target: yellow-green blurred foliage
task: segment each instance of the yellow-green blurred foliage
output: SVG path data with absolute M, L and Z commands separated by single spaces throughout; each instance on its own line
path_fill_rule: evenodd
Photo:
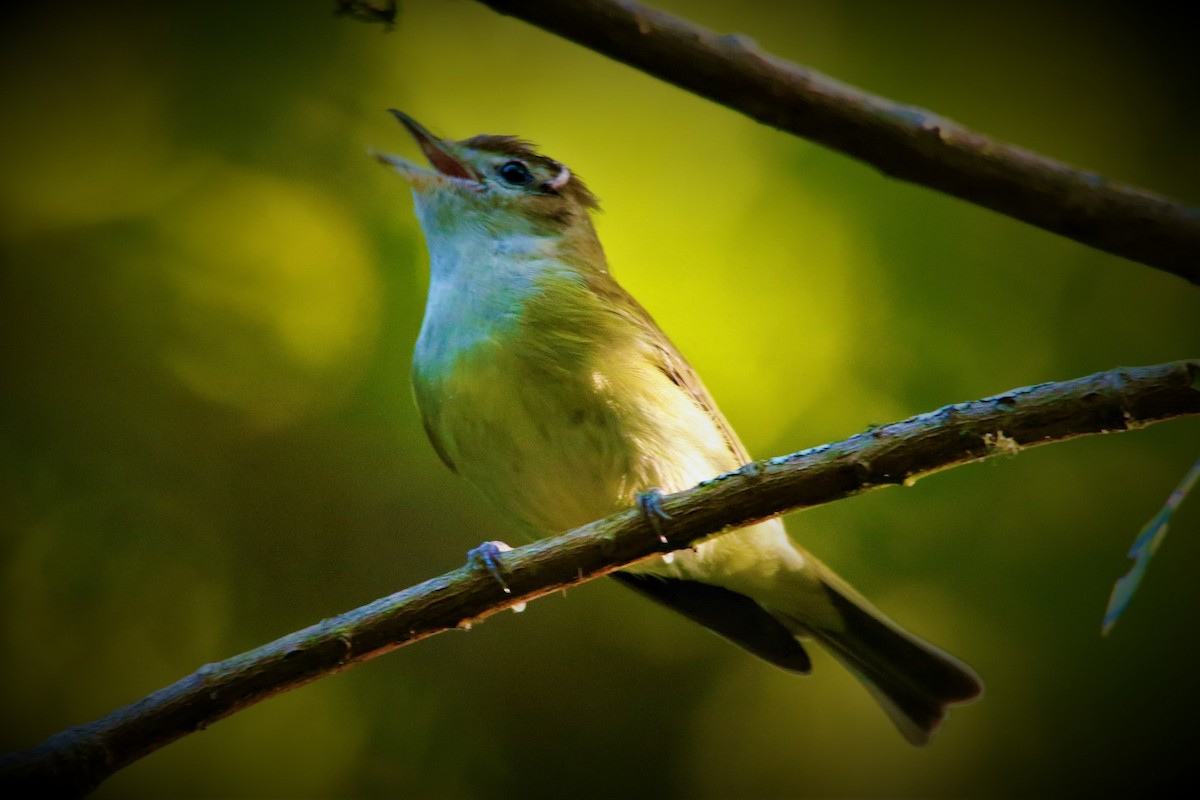
M 404 183 L 365 155 L 369 145 L 416 156 L 414 147 L 384 109 L 399 106 L 443 134 L 520 133 L 583 175 L 605 203 L 598 224 L 615 271 L 691 358 L 755 455 L 786 453 L 951 402 L 1113 367 L 1200 356 L 1199 291 L 1183 282 L 879 174 L 470 2 L 406 1 L 393 33 L 333 18 L 331 1 L 26 4 L 6 13 L 0 57 L 0 518 L 0 712 L 3 749 L 28 746 L 63 726 L 86 721 L 212 662 L 458 565 L 468 547 L 506 533 L 492 514 L 432 456 L 410 399 L 406 373 L 423 303 L 427 260 Z M 1049 447 L 794 516 L 790 530 L 899 620 L 975 665 L 989 685 L 984 701 L 956 712 L 930 749 L 908 748 L 853 679 L 820 654 L 812 678 L 788 677 L 603 580 L 462 633 L 439 637 L 258 706 L 172 745 L 115 776 L 97 796 L 767 797 L 1056 795 L 1145 790 L 1180 775 L 1197 748 L 1196 625 L 1200 500 L 1184 507 L 1129 614 L 1106 641 L 1098 636 L 1102 611 L 1131 539 L 1200 451 L 1200 424 L 1191 420 Z M 1039 4 L 670 2 L 668 8 L 721 31 L 741 30 L 778 55 L 1117 179 L 1200 203 L 1195 45 L 1181 21 L 1136 12 Z

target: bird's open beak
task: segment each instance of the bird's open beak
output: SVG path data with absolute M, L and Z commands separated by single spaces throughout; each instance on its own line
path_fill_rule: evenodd
M 372 151 L 372 155 L 382 163 L 391 166 L 415 184 L 439 176 L 478 183 L 481 179 L 475 171 L 455 154 L 453 145 L 436 137 L 411 117 L 395 108 L 388 110 L 404 125 L 417 142 L 436 173 L 405 159 L 385 153 Z

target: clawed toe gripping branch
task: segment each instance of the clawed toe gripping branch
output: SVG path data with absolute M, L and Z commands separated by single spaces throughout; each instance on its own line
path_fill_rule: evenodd
M 468 566 L 481 567 L 487 571 L 501 588 L 505 594 L 511 594 L 511 590 L 502 576 L 499 561 L 499 554 L 511 551 L 512 547 L 501 541 L 488 541 L 469 551 L 467 555 Z
M 668 545 L 668 540 L 662 530 L 662 521 L 671 519 L 670 515 L 666 513 L 662 507 L 662 492 L 657 489 L 651 489 L 635 496 L 635 505 L 651 526 L 659 542 L 664 545 Z

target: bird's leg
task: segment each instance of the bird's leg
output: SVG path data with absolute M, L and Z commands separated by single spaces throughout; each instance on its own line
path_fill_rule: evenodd
M 488 541 L 467 552 L 467 564 L 474 568 L 482 567 L 488 571 L 506 594 L 511 594 L 511 590 L 501 576 L 498 558 L 501 553 L 513 550 L 510 546 L 501 541 Z

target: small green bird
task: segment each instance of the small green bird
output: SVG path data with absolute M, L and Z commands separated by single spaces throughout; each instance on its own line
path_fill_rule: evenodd
M 376 154 L 410 182 L 430 255 L 431 282 L 412 369 L 415 395 L 427 434 L 442 461 L 482 492 L 508 518 L 534 537 L 558 533 L 632 506 L 649 490 L 680 491 L 751 460 L 693 369 L 646 312 L 612 277 L 589 215 L 598 203 L 576 174 L 516 137 L 483 135 L 457 142 L 437 138 L 405 113 L 391 111 L 416 139 L 433 170 L 391 155 Z M 924 745 L 952 705 L 979 697 L 983 684 L 968 666 L 899 628 L 829 569 L 789 540 L 781 521 L 776 519 L 713 537 L 689 549 L 642 562 L 612 575 L 620 582 L 698 622 L 774 665 L 805 674 L 812 666 L 800 639 L 816 639 L 862 681 L 908 741 Z

